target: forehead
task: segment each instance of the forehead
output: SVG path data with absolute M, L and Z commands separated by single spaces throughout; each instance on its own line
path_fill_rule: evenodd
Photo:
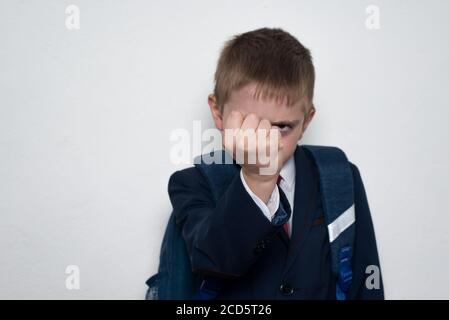
M 255 97 L 256 89 L 256 83 L 252 82 L 239 89 L 232 92 L 227 103 L 229 111 L 235 110 L 239 111 L 243 114 L 254 113 L 259 116 L 272 120 L 294 120 L 299 118 L 304 115 L 304 102 L 302 99 L 291 106 L 288 106 L 286 98 L 281 101 L 277 101 L 274 99 L 262 99 L 261 95 L 257 98 Z

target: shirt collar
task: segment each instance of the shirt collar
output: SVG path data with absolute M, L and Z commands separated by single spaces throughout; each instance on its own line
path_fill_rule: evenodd
M 280 174 L 282 177 L 286 186 L 291 189 L 293 186 L 295 182 L 296 170 L 295 166 L 294 155 L 292 155 L 284 164 L 280 172 Z

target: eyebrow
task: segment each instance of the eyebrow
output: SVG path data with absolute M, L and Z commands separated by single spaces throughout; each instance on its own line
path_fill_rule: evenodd
M 293 127 L 299 124 L 300 121 L 299 120 L 296 120 L 292 121 L 287 121 L 271 122 L 272 127 L 273 126 L 288 126 Z

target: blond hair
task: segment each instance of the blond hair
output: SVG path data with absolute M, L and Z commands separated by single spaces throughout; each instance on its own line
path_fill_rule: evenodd
M 287 32 L 278 28 L 263 28 L 236 35 L 225 43 L 220 54 L 214 78 L 215 82 L 214 93 L 217 104 L 221 110 L 228 100 L 232 92 L 251 82 L 256 82 L 256 90 L 254 96 L 257 100 L 260 96 L 264 98 L 279 100 L 287 99 L 287 105 L 291 106 L 303 98 L 306 98 L 306 110 L 313 106 L 313 100 L 315 73 L 310 51 L 300 43 L 297 39 Z

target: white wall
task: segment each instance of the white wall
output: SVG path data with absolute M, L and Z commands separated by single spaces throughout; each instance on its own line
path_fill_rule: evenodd
M 316 99 L 317 115 L 305 137 L 305 143 L 341 146 L 362 172 L 376 229 L 387 298 L 449 298 L 449 217 L 446 197 L 449 189 L 448 108 L 449 61 L 448 32 L 449 1 L 358 1 L 354 0 L 336 1 L 140 1 L 1 1 L 0 7 L 0 298 L 114 298 L 139 299 L 144 296 L 146 278 L 156 271 L 161 237 L 171 208 L 166 190 L 169 175 L 179 167 L 169 163 L 169 133 L 178 128 L 191 129 L 193 119 L 210 126 L 206 97 L 212 89 L 216 60 L 223 42 L 232 35 L 264 26 L 281 27 L 295 35 L 312 50 L 317 72 Z M 80 7 L 80 29 L 69 31 L 65 26 L 65 9 L 70 3 Z M 366 7 L 372 3 L 380 8 L 380 30 L 370 30 L 365 27 Z M 66 265 L 77 265 L 80 269 L 80 290 L 66 290 Z

